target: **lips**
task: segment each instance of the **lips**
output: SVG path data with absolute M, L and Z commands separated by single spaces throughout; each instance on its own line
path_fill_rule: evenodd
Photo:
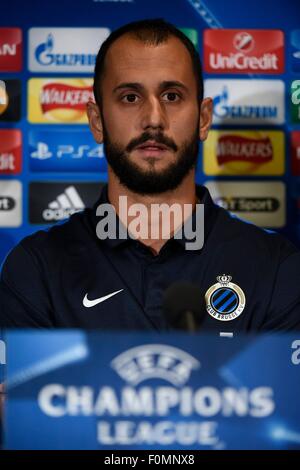
M 137 147 L 137 149 L 147 150 L 151 150 L 155 151 L 160 150 L 160 151 L 169 149 L 163 144 L 161 144 L 154 141 L 148 141 L 143 144 Z

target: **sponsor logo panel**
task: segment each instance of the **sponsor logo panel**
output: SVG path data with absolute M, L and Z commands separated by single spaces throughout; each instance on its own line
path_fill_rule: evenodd
M 284 82 L 280 80 L 249 80 L 229 79 L 225 80 L 219 79 L 209 79 L 205 81 L 205 94 L 213 98 L 213 124 L 282 124 L 284 121 Z
M 21 71 L 22 67 L 22 33 L 21 29 L 17 28 L 0 28 L 0 72 L 17 72 Z
M 196 29 L 188 28 L 179 28 L 190 40 L 192 42 L 196 49 L 198 49 L 198 32 Z
M 229 130 L 223 131 L 211 130 L 207 139 L 204 143 L 203 156 L 203 170 L 206 175 L 265 175 L 282 175 L 285 170 L 285 158 L 284 133 L 281 131 L 247 130 L 243 131 L 235 130 Z
M 97 53 L 102 43 L 108 36 L 111 31 L 107 28 L 31 28 L 29 31 L 29 70 L 33 72 L 55 73 L 59 72 L 80 73 L 92 73 L 94 69 Z
M 295 72 L 300 72 L 300 29 L 295 30 L 291 31 L 290 40 L 291 38 L 291 51 L 292 57 L 291 55 L 292 70 Z
M 228 182 L 210 181 L 205 183 L 212 197 L 217 204 L 239 217 L 259 226 L 267 228 L 279 228 L 284 226 L 286 222 L 286 204 L 285 185 L 281 182 L 271 182 L 267 181 L 261 182 L 236 182 L 232 181 Z
M 86 108 L 86 104 L 89 100 L 94 98 L 92 87 L 93 80 L 89 78 L 76 78 L 68 79 L 62 78 L 44 79 L 34 78 L 29 80 L 28 87 L 28 93 L 29 105 L 28 118 L 31 123 L 66 124 L 87 124 Z
M 300 131 L 295 131 L 291 132 L 291 140 L 292 160 L 292 174 L 296 176 L 300 176 Z
M 22 186 L 20 181 L 14 180 L 0 180 L 0 227 L 19 227 L 22 223 Z
M 293 123 L 300 123 L 300 80 L 294 80 L 291 84 L 291 119 Z
M 20 80 L 15 79 L 11 79 L 5 80 L 1 79 L 0 82 L 0 121 L 4 121 L 8 122 L 15 121 L 19 121 L 21 118 L 21 84 Z
M 22 160 L 22 135 L 20 130 L 14 129 L 0 129 L 0 174 L 17 174 L 21 172 Z
M 67 131 L 63 130 L 49 131 L 31 131 L 29 135 L 29 147 L 30 167 L 31 171 L 48 172 L 107 172 L 107 167 L 106 160 L 104 156 L 103 146 L 96 144 L 90 130 L 79 130 Z
M 98 182 L 94 183 L 89 182 L 85 183 L 80 182 L 76 183 L 68 182 L 32 182 L 29 186 L 29 221 L 33 224 L 51 224 L 66 219 L 76 212 L 84 210 L 86 207 L 90 207 L 96 202 L 100 195 L 102 184 Z
M 280 74 L 284 72 L 284 36 L 282 31 L 276 30 L 248 30 L 226 29 L 206 29 L 204 32 L 204 71 L 212 73 L 237 73 L 241 74 L 248 73 Z

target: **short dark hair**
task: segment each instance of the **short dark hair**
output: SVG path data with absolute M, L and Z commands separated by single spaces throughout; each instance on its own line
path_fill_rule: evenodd
M 153 45 L 158 45 L 167 41 L 170 36 L 175 36 L 182 42 L 187 49 L 191 58 L 197 84 L 197 90 L 198 98 L 201 102 L 203 98 L 203 84 L 202 67 L 199 55 L 191 40 L 181 31 L 171 24 L 160 18 L 155 19 L 149 19 L 132 22 L 125 25 L 113 31 L 107 39 L 102 44 L 97 55 L 94 74 L 94 81 L 93 88 L 95 99 L 97 104 L 100 105 L 101 101 L 101 82 L 104 74 L 105 58 L 110 47 L 117 39 L 126 34 L 129 34 L 138 40 L 146 44 Z

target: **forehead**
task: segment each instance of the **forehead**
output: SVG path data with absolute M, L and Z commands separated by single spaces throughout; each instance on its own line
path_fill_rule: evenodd
M 141 80 L 145 81 L 149 81 L 160 76 L 161 80 L 180 80 L 191 83 L 195 81 L 192 60 L 188 50 L 182 42 L 176 37 L 170 36 L 167 41 L 158 45 L 149 45 L 128 35 L 124 35 L 113 43 L 108 52 L 105 61 L 105 73 L 104 78 L 108 77 L 110 82 L 114 85 L 124 80 L 137 82 Z

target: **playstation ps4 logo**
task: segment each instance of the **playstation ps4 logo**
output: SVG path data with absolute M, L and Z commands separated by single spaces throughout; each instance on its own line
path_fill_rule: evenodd
M 29 144 L 30 166 L 31 171 L 46 172 L 60 172 L 64 171 L 77 172 L 106 172 L 107 168 L 106 160 L 104 157 L 103 145 L 96 144 L 91 134 L 88 130 L 72 131 L 67 130 L 63 131 L 58 130 L 54 132 L 46 130 L 36 131 L 30 131 L 29 138 Z
M 55 151 L 51 152 L 47 143 L 43 142 L 38 142 L 37 146 L 35 151 L 31 152 L 30 156 L 35 159 L 44 160 L 50 158 L 55 157 L 59 159 L 64 157 L 68 157 L 74 159 L 79 159 L 84 157 L 91 158 L 103 158 L 104 156 L 103 150 L 102 146 L 94 146 L 92 149 L 90 145 L 82 145 L 76 146 L 69 144 L 58 145 Z
M 192 372 L 200 367 L 200 362 L 191 355 L 180 349 L 170 346 L 158 344 L 149 344 L 130 349 L 116 357 L 111 363 L 111 367 L 115 370 L 122 379 L 132 386 L 135 386 L 146 380 L 153 379 L 161 379 L 169 382 L 175 386 L 183 386 L 189 379 Z

